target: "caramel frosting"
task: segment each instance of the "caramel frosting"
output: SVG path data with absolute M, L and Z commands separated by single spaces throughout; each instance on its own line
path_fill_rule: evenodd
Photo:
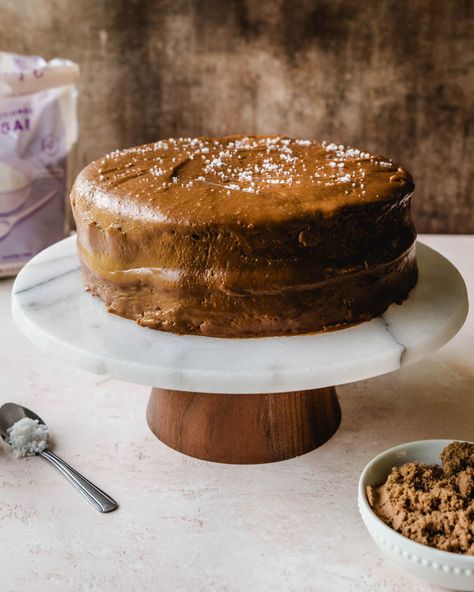
M 339 145 L 279 137 L 254 137 L 231 136 L 223 138 L 177 138 L 112 153 L 86 167 L 77 179 L 70 197 L 78 231 L 78 247 L 87 288 L 104 299 L 110 311 L 136 320 L 143 325 L 169 331 L 220 336 L 244 336 L 286 334 L 315 331 L 368 319 L 384 311 L 391 302 L 402 302 L 416 281 L 415 233 L 408 208 L 414 185 L 410 174 L 388 159 Z

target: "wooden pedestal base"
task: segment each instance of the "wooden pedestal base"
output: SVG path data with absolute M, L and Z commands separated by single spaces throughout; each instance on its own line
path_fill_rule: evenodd
M 189 456 L 217 462 L 240 464 L 264 463 L 283 460 L 304 454 L 323 444 L 335 433 L 340 423 L 341 415 L 335 387 L 324 388 L 286 393 L 250 395 L 237 395 L 198 393 L 153 388 L 147 410 L 147 421 L 152 432 L 165 444 Z

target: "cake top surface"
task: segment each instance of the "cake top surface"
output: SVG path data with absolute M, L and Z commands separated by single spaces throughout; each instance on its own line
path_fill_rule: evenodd
M 410 174 L 389 159 L 341 145 L 279 136 L 229 136 L 220 138 L 172 138 L 141 146 L 113 152 L 87 166 L 79 175 L 73 189 L 73 198 L 87 210 L 101 210 L 104 216 L 172 223 L 197 223 L 235 221 L 251 224 L 319 212 L 325 217 L 342 207 L 378 201 L 398 200 L 412 193 L 414 186 Z

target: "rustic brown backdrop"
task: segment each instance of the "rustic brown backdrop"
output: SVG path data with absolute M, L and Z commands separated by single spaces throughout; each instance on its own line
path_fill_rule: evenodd
M 420 232 L 474 232 L 474 211 L 471 189 L 473 182 L 472 98 L 474 94 L 472 33 L 474 29 L 472 0 L 246 0 L 0 0 L 0 49 L 22 53 L 68 57 L 78 62 L 82 69 L 80 108 L 81 136 L 78 167 L 109 150 L 174 135 L 245 133 L 278 133 L 336 141 L 383 153 L 403 163 L 414 175 L 417 186 L 414 208 Z

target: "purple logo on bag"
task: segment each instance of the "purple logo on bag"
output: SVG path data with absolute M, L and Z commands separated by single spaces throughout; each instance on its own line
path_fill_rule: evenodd
M 54 134 L 48 134 L 41 139 L 41 149 L 46 152 L 50 155 L 54 155 L 57 151 L 59 146 L 59 142 Z

